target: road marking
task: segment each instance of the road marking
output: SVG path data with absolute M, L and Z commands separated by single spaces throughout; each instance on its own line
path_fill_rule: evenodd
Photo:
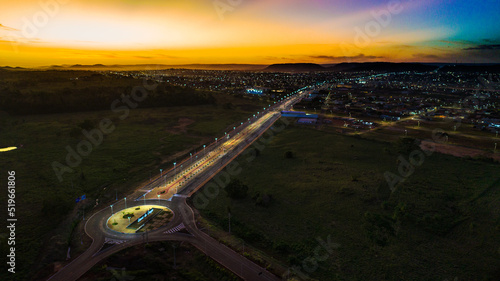
M 121 244 L 123 243 L 127 241 L 125 240 L 118 240 L 109 238 L 105 238 L 105 243 L 110 244 Z
M 166 234 L 172 234 L 182 230 L 186 228 L 185 227 L 183 223 L 181 223 L 181 224 L 164 232 Z

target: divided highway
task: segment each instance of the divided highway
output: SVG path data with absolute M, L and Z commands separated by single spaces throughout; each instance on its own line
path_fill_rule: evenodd
M 256 140 L 280 118 L 280 112 L 289 108 L 303 97 L 308 92 L 302 91 L 276 104 L 236 127 L 230 133 L 198 153 L 183 161 L 145 185 L 140 187 L 132 194 L 114 204 L 112 208 L 107 207 L 96 212 L 88 219 L 85 225 L 85 232 L 93 240 L 91 246 L 83 253 L 48 279 L 52 281 L 72 281 L 78 279 L 100 261 L 113 254 L 126 248 L 147 242 L 164 241 L 184 241 L 192 244 L 207 255 L 240 277 L 245 280 L 281 280 L 281 279 L 217 241 L 197 228 L 193 210 L 185 200 L 192 195 Z M 167 225 L 147 233 L 126 234 L 115 232 L 106 226 L 107 219 L 112 215 L 112 209 L 116 212 L 126 208 L 140 205 L 151 204 L 165 206 L 173 211 L 174 217 Z M 169 233 L 168 230 L 182 225 L 189 233 Z M 115 244 L 102 250 L 104 243 Z

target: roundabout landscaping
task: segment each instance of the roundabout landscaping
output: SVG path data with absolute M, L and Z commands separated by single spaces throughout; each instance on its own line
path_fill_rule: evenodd
M 118 211 L 108 218 L 106 225 L 109 229 L 120 233 L 129 234 L 140 233 L 146 231 L 151 231 L 167 224 L 173 217 L 173 212 L 169 209 L 163 206 L 155 205 L 144 205 L 132 207 Z

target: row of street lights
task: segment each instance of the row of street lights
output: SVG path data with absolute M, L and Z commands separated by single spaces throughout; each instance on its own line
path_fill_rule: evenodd
M 280 99 L 280 101 L 283 101 L 283 99 L 287 99 L 293 95 L 304 89 L 304 88 L 301 89 L 296 91 Z M 174 166 L 174 179 L 176 176 L 176 168 L 177 162 L 173 162 Z M 206 145 L 203 145 L 203 151 L 205 157 L 206 155 Z M 253 114 L 253 117 L 256 118 L 260 115 L 260 111 L 256 113 L 258 114 Z M 111 213 L 114 214 L 113 208 L 114 204 L 110 205 L 111 209 Z M 190 162 L 192 165 L 192 158 L 193 154 L 191 152 L 190 154 Z M 160 177 L 163 177 L 163 169 L 160 169 Z M 127 206 L 126 197 L 124 197 L 125 207 L 126 210 Z M 231 136 L 226 133 L 225 131 L 225 135 L 228 140 Z M 142 197 L 144 197 L 144 204 L 146 204 L 146 194 Z M 158 203 L 160 204 L 160 196 L 159 194 L 157 195 L 158 199 Z M 215 141 L 215 145 L 217 145 L 218 139 L 216 136 Z M 115 195 L 117 201 L 117 190 L 115 190 Z M 268 105 L 267 110 L 271 109 L 271 105 Z M 264 106 L 262 114 L 263 113 L 265 113 L 266 109 Z M 235 131 L 237 126 L 233 126 L 233 131 Z M 165 187 L 166 185 L 166 178 L 165 176 L 164 181 Z M 250 124 L 251 122 L 250 118 L 249 117 L 248 120 Z M 240 126 L 244 125 L 241 121 Z M 278 103 L 275 100 L 274 104 Z M 198 156 L 196 154 L 196 160 Z M 177 186 L 176 188 L 176 193 L 177 191 Z M 182 169 L 182 164 L 181 167 Z M 151 177 L 150 180 L 151 182 Z
M 113 209 L 114 204 L 112 204 L 111 206 L 110 204 L 111 210 L 112 216 L 114 214 Z M 124 197 L 125 203 L 125 209 L 127 209 L 126 198 L 127 197 Z

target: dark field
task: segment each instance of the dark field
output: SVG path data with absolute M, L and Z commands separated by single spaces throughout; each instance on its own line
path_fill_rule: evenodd
M 246 242 L 282 262 L 276 263 L 263 261 L 279 274 L 284 274 L 280 264 L 287 266 L 298 266 L 301 272 L 317 280 L 447 280 L 498 280 L 500 267 L 498 256 L 500 252 L 499 236 L 500 228 L 500 165 L 497 163 L 463 159 L 436 153 L 425 157 L 423 164 L 415 168 L 415 172 L 391 192 L 383 174 L 387 171 L 398 175 L 398 153 L 395 145 L 349 136 L 322 132 L 292 125 L 272 139 L 252 162 L 246 161 L 248 155 L 237 158 L 243 171 L 236 177 L 249 187 L 248 196 L 241 200 L 229 199 L 223 191 L 200 213 L 221 228 L 228 231 L 228 205 L 231 211 L 231 232 Z M 328 240 L 340 246 L 329 254 L 325 261 L 317 261 L 317 269 L 308 257 L 313 257 L 315 248 L 320 245 L 317 239 Z M 289 150 L 294 158 L 284 157 Z M 241 241 L 235 247 L 241 251 Z M 408 158 L 408 153 L 401 156 Z
M 174 161 L 180 160 L 191 152 L 202 149 L 202 145 L 212 142 L 214 137 L 223 134 L 225 130 L 241 120 L 245 119 L 268 101 L 236 97 L 220 93 L 210 93 L 213 101 L 207 104 L 144 108 L 130 108 L 128 116 L 122 118 L 123 112 L 118 113 L 111 111 L 109 103 L 103 102 L 100 106 L 108 109 L 73 113 L 47 114 L 14 114 L 0 111 L 0 147 L 18 146 L 17 150 L 0 153 L 0 165 L 3 171 L 11 170 L 16 171 L 16 215 L 23 220 L 18 222 L 16 230 L 18 245 L 17 269 L 16 278 L 27 279 L 53 261 L 65 261 L 68 245 L 72 245 L 72 258 L 86 247 L 80 244 L 80 234 L 83 230 L 81 221 L 85 209 L 85 215 L 90 214 L 99 198 L 99 207 L 115 200 L 115 196 L 121 197 L 144 181 L 159 174 L 159 168 L 168 169 Z M 82 140 L 88 140 L 82 130 L 90 132 L 100 128 L 101 120 L 109 119 L 114 128 L 109 134 L 103 132 L 103 140 L 97 145 L 92 145 L 91 151 L 85 157 L 80 153 L 81 162 L 74 167 L 69 167 L 66 158 L 68 154 L 67 146 L 76 151 Z M 60 173 L 60 182 L 53 166 L 55 161 L 72 169 Z M 7 253 L 6 235 L 8 230 L 4 229 L 0 231 L 2 248 Z M 51 81 L 51 90 L 68 86 Z M 87 199 L 77 204 L 74 199 L 85 194 Z M 127 94 L 118 82 L 115 91 Z M 6 201 L 7 192 L 3 191 L 0 199 Z M 26 94 L 35 89 L 38 84 L 34 84 Z M 70 76 L 65 71 L 60 76 Z M 5 220 L 6 211 L 0 217 Z M 98 83 L 113 83 L 105 80 Z M 1 180 L 6 184 L 7 176 Z M 78 82 L 73 89 L 78 89 Z

